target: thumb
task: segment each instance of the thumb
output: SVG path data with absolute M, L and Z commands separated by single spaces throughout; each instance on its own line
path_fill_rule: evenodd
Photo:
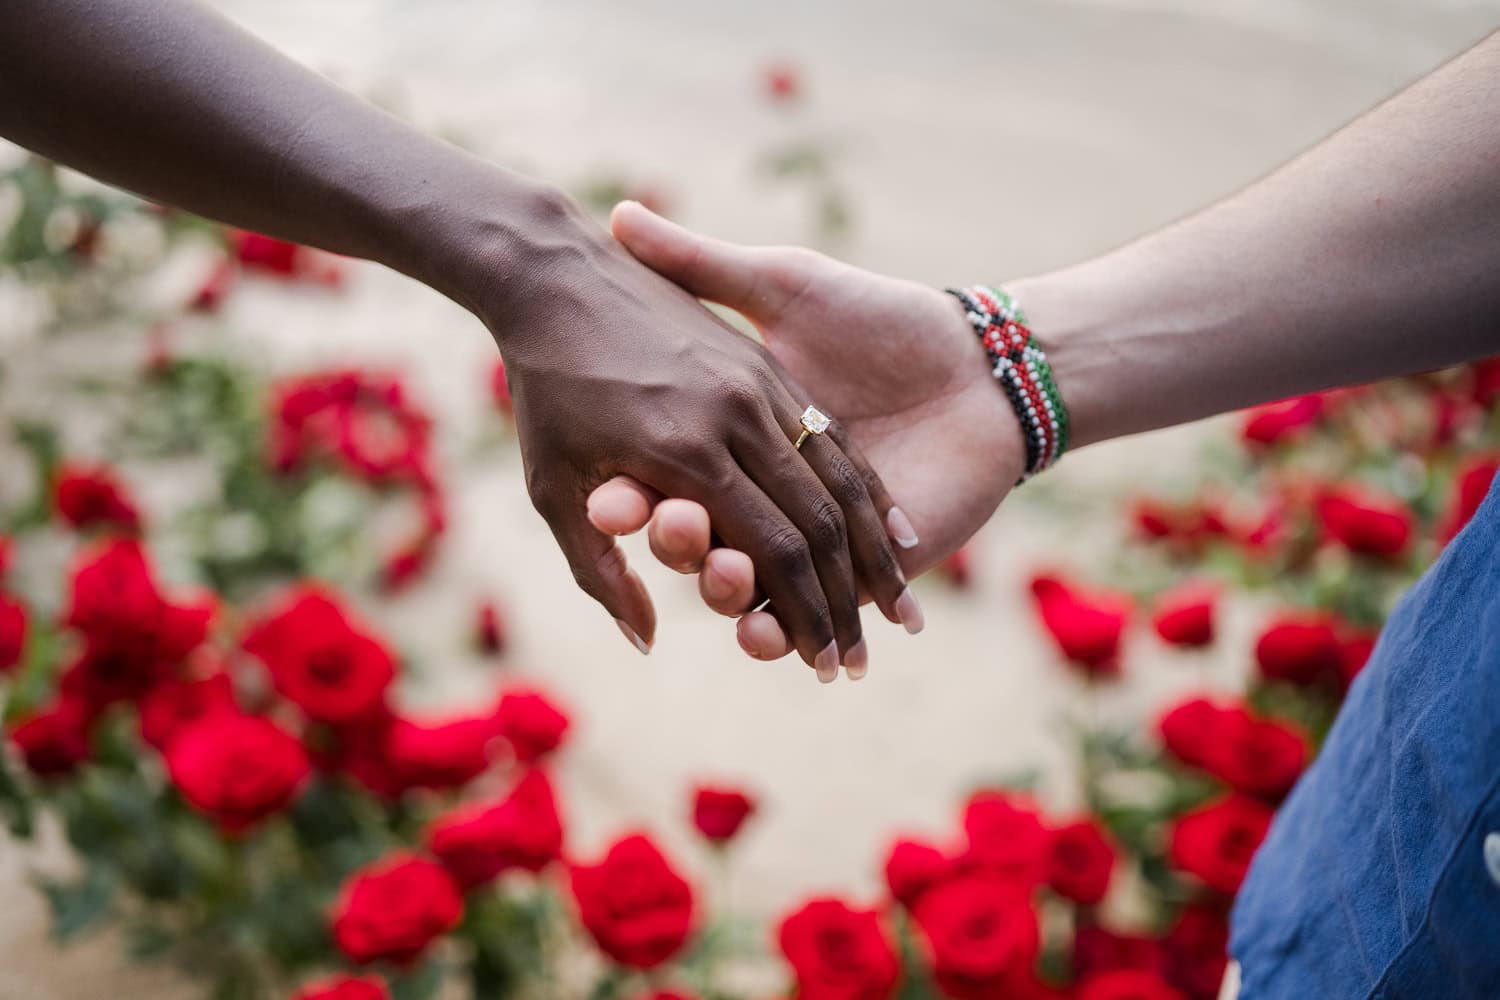
M 772 251 L 763 248 L 747 247 L 699 235 L 650 211 L 638 202 L 626 201 L 617 204 L 611 215 L 611 233 L 639 261 L 697 297 L 724 305 L 752 318 L 769 316 L 795 292 L 786 290 L 771 259 Z

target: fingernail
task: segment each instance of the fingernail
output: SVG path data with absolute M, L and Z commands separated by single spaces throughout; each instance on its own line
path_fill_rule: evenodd
M 868 668 L 868 651 L 865 640 L 861 638 L 849 651 L 844 658 L 844 666 L 848 676 L 852 681 L 861 679 L 866 675 Z
M 919 541 L 912 523 L 905 513 L 898 507 L 893 506 L 888 513 L 886 521 L 889 534 L 902 548 L 911 549 L 918 545 Z
M 921 632 L 925 625 L 924 615 L 918 602 L 910 587 L 906 587 L 902 592 L 895 603 L 895 610 L 898 619 L 908 633 L 914 635 Z
M 835 640 L 820 651 L 814 659 L 813 666 L 817 673 L 820 681 L 824 683 L 830 683 L 837 677 L 838 663 L 838 648 Z
M 643 655 L 650 655 L 650 646 L 624 621 L 616 618 L 615 623 L 624 637 Z

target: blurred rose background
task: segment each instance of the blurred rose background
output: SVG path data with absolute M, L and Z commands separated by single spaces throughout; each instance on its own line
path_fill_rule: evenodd
M 689 226 L 744 243 L 806 243 L 874 269 L 940 285 L 1002 280 L 1079 259 L 1172 220 L 1252 180 L 1477 39 L 1494 25 L 1500 4 L 1478 0 L 1074 0 L 693 4 L 672 0 L 540 2 L 223 2 L 222 11 L 296 58 L 414 122 L 500 163 L 559 183 L 602 212 L 621 196 L 644 200 Z M 432 415 L 449 521 L 425 575 L 371 612 L 383 634 L 422 665 L 398 693 L 412 710 L 459 711 L 490 698 L 498 682 L 543 684 L 573 719 L 568 745 L 553 767 L 574 855 L 594 859 L 624 830 L 646 826 L 673 857 L 699 873 L 763 948 L 780 918 L 810 895 L 829 893 L 869 902 L 886 889 L 884 855 L 897 833 L 946 842 L 965 796 L 980 784 L 1029 782 L 1047 815 L 1064 818 L 1084 808 L 1072 723 L 1150 727 L 1161 709 L 1200 691 L 1230 698 L 1242 690 L 1274 601 L 1252 588 L 1220 601 L 1212 647 L 1169 654 L 1146 614 L 1125 634 L 1121 677 L 1103 684 L 1066 669 L 1028 588 L 1039 571 L 1133 590 L 1127 509 L 1145 484 L 1164 497 L 1192 494 L 1208 456 L 1238 440 L 1240 417 L 1092 448 L 1013 497 L 955 566 L 919 585 L 929 627 L 914 639 L 868 615 L 873 667 L 864 683 L 821 686 L 795 663 L 757 664 L 738 653 L 731 624 L 701 610 L 692 583 L 658 568 L 637 539 L 627 545 L 659 603 L 658 647 L 644 660 L 624 644 L 607 616 L 580 593 L 525 494 L 518 454 L 490 397 L 495 348 L 471 316 L 419 285 L 369 265 L 338 261 L 339 284 L 242 279 L 213 311 L 226 333 L 209 347 L 284 376 L 353 364 L 399 373 L 410 396 Z M 0 840 L 0 1000 L 201 996 L 203 988 L 167 969 L 130 963 L 115 932 L 52 944 L 45 900 L 27 885 L 31 869 L 66 872 L 72 862 L 55 828 L 35 846 Z M 0 417 L 27 406 L 27 367 L 63 363 L 34 347 L 35 310 L 22 279 L 0 274 Z M 690 790 L 701 781 L 748 790 L 758 802 L 721 879 L 693 827 Z M 149 278 L 160 297 L 179 296 L 211 278 L 213 255 L 190 246 Z M 180 479 L 123 472 L 146 516 L 174 508 Z M 502 658 L 474 649 L 475 608 L 493 600 L 506 638 Z M 0 480 L 24 478 L 25 452 L 0 444 Z M 754 972 L 755 990 L 775 990 L 778 973 Z

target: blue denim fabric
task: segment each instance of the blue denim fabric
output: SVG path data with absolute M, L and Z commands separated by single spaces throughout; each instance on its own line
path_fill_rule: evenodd
M 1242 964 L 1241 1000 L 1455 1000 L 1500 998 L 1500 481 L 1498 476 L 1478 514 L 1394 610 L 1365 669 L 1357 679 L 1320 755 L 1284 805 L 1254 863 L 1233 911 L 1230 953 Z

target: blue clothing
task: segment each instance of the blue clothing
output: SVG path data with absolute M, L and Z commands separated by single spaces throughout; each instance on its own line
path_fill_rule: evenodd
M 1240 1000 L 1500 1000 L 1500 480 L 1499 476 L 1474 519 L 1395 608 L 1365 669 L 1356 680 L 1320 755 L 1284 805 L 1253 865 L 1233 911 L 1230 951 L 1242 966 Z

